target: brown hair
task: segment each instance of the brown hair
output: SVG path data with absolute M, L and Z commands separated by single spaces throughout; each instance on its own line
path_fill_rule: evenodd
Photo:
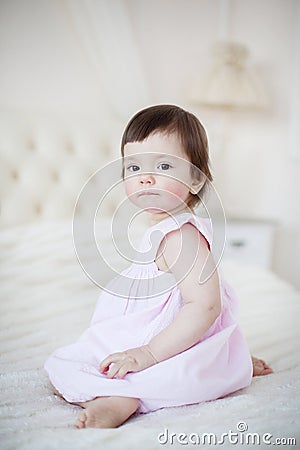
M 140 142 L 144 140 L 152 134 L 159 132 L 170 134 L 177 134 L 186 155 L 192 164 L 198 168 L 205 175 L 206 179 L 201 191 L 202 195 L 207 184 L 207 179 L 212 182 L 212 175 L 210 171 L 209 165 L 208 142 L 206 132 L 204 128 L 196 116 L 189 112 L 175 105 L 157 105 L 146 108 L 140 111 L 133 116 L 127 125 L 123 134 L 121 144 L 121 149 L 122 157 L 124 157 L 124 148 L 127 143 L 134 142 Z M 187 202 L 189 207 L 194 207 L 200 200 L 198 194 L 191 194 Z M 192 167 L 193 176 L 199 176 L 198 170 Z

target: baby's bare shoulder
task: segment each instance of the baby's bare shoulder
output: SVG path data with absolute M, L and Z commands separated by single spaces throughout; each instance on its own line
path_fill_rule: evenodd
M 201 256 L 206 257 L 209 252 L 208 244 L 205 238 L 197 228 L 193 224 L 187 223 L 178 229 L 172 231 L 167 234 L 164 239 L 163 246 L 163 254 L 166 261 L 168 265 L 175 262 L 180 256 L 180 258 L 185 255 L 189 255 L 191 256 L 196 254 L 201 257 Z
M 195 226 L 190 223 L 186 223 L 178 229 L 172 231 L 166 234 L 165 239 L 164 238 L 166 245 L 171 248 L 175 246 L 179 246 L 183 244 L 188 244 L 190 243 L 194 245 L 207 247 L 207 242 L 205 238 L 201 233 Z

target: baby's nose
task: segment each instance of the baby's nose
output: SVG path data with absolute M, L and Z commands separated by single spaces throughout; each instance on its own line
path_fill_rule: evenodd
M 155 180 L 153 175 L 150 173 L 144 173 L 140 175 L 140 179 L 139 180 L 140 184 L 151 184 L 151 185 L 155 184 Z

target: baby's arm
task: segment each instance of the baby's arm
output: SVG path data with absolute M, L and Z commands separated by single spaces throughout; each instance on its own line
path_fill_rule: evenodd
M 212 256 L 208 248 L 206 240 L 192 224 L 186 224 L 180 229 L 168 234 L 165 239 L 165 247 L 163 253 L 163 257 L 169 269 L 174 275 L 177 281 L 184 302 L 183 306 L 171 324 L 163 330 L 150 341 L 148 345 L 151 352 L 155 357 L 157 361 L 162 361 L 171 357 L 189 348 L 200 340 L 213 323 L 220 313 L 221 307 L 219 284 L 218 276 Z M 200 275 L 202 272 L 205 265 L 205 274 L 212 274 L 205 283 L 199 283 Z
M 148 345 L 110 355 L 101 362 L 100 372 L 107 372 L 107 376 L 111 378 L 116 375 L 121 379 L 127 372 L 134 372 L 142 370 L 156 363 L 167 359 L 189 348 L 201 339 L 201 338 L 214 322 L 220 313 L 221 306 L 218 276 L 212 256 L 204 238 L 192 224 L 186 224 L 179 230 L 173 231 L 166 236 L 163 243 L 163 258 L 168 268 L 174 274 L 184 301 L 183 305 L 173 322 L 152 339 Z M 200 275 L 205 265 L 205 274 L 212 274 L 205 283 L 199 283 Z

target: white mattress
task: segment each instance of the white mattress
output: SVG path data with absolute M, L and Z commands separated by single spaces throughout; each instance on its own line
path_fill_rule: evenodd
M 248 340 L 252 354 L 264 358 L 273 367 L 275 374 L 255 378 L 251 386 L 225 398 L 203 404 L 161 410 L 145 415 L 135 415 L 121 427 L 109 430 L 89 429 L 77 430 L 72 428 L 80 408 L 69 404 L 53 395 L 43 365 L 45 359 L 55 348 L 73 342 L 88 325 L 100 291 L 86 276 L 77 261 L 73 246 L 70 222 L 48 222 L 11 228 L 0 232 L 1 258 L 0 288 L 1 308 L 1 449 L 113 449 L 142 449 L 198 447 L 191 442 L 198 436 L 201 440 L 204 433 L 214 433 L 217 439 L 221 439 L 222 433 L 236 432 L 239 440 L 248 433 L 257 433 L 262 441 L 264 433 L 271 433 L 270 442 L 275 442 L 275 438 L 298 438 L 298 443 L 284 448 L 300 448 L 299 400 L 300 380 L 300 297 L 298 292 L 269 272 L 253 267 L 244 267 L 232 262 L 223 263 L 223 274 L 239 293 L 241 308 L 241 325 Z M 110 254 L 108 225 L 104 220 L 102 241 Z M 167 444 L 163 444 L 166 434 L 158 442 L 158 435 L 167 429 L 169 433 L 176 433 L 172 444 L 169 436 Z M 246 422 L 248 429 L 245 433 L 237 431 L 238 422 Z M 233 444 L 226 437 L 221 449 L 232 448 Z

